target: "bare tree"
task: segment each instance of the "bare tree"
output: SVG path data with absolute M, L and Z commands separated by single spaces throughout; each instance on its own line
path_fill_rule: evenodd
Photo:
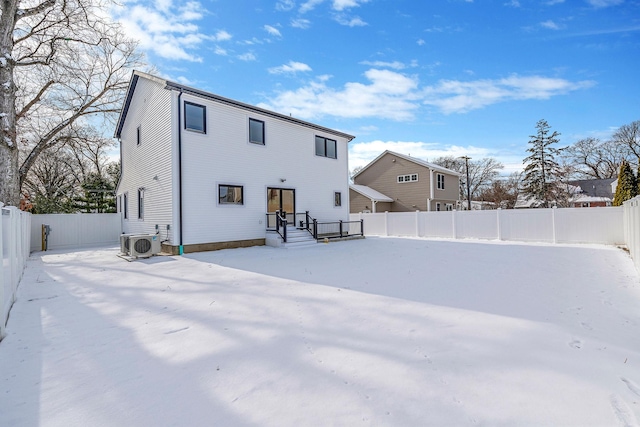
M 497 208 L 508 209 L 512 209 L 514 208 L 518 198 L 522 175 L 520 172 L 515 172 L 505 179 L 496 179 L 492 181 L 490 185 L 482 190 L 479 195 L 482 200 L 490 202 Z
M 605 179 L 615 177 L 620 164 L 629 157 L 629 152 L 625 146 L 613 140 L 607 141 L 602 141 L 597 138 L 586 138 L 580 140 L 563 150 L 562 157 L 565 161 L 573 166 L 573 174 L 575 178 L 584 179 Z
M 0 201 L 17 205 L 22 184 L 41 153 L 69 140 L 69 127 L 96 115 L 109 115 L 118 111 L 124 91 L 128 85 L 130 69 L 141 64 L 142 57 L 136 52 L 136 45 L 125 37 L 119 26 L 106 20 L 108 0 L 48 0 L 25 3 L 18 0 L 2 0 L 0 22 L 0 140 L 0 169 L 7 172 L 0 176 Z M 20 157 L 19 148 L 24 154 Z
M 502 163 L 493 158 L 484 158 L 477 160 L 469 160 L 468 164 L 469 170 L 469 191 L 472 200 L 485 188 L 490 186 L 493 181 L 499 176 L 499 171 L 504 168 Z M 466 180 L 466 167 L 465 160 L 461 158 L 456 158 L 451 156 L 437 158 L 431 162 L 435 164 L 457 172 L 462 175 L 460 182 L 460 197 L 465 200 L 467 199 Z
M 625 147 L 634 158 L 633 160 L 637 160 L 640 159 L 640 120 L 638 120 L 626 125 L 621 126 L 612 136 L 612 141 L 621 146 Z

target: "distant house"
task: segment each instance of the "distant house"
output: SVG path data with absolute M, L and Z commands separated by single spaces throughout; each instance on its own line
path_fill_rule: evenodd
M 117 198 L 123 233 L 159 233 L 163 241 L 163 250 L 175 253 L 189 252 L 265 244 L 268 224 L 276 211 L 281 212 L 289 223 L 297 222 L 296 215 L 307 212 L 320 221 L 349 221 L 347 144 L 355 137 L 348 134 L 236 101 L 137 71 L 132 76 L 115 133 L 121 145 L 122 174 L 117 190 Z
M 583 208 L 586 207 L 601 207 L 612 206 L 612 203 L 614 195 L 614 184 L 617 184 L 617 178 L 611 178 L 607 179 L 602 179 L 580 180 L 568 182 L 570 185 L 574 185 L 578 188 L 571 200 L 571 207 Z
M 568 203 L 568 207 L 578 208 L 595 207 L 603 207 L 612 206 L 612 202 L 617 182 L 617 178 L 603 179 L 577 180 L 568 182 L 566 187 L 569 195 Z M 541 201 L 534 198 L 527 198 L 522 196 L 518 198 L 515 207 L 516 209 L 529 208 L 536 208 L 542 205 Z
M 387 150 L 352 177 L 355 184 L 350 186 L 349 194 L 350 200 L 350 209 L 352 213 L 365 212 L 379 212 L 388 211 L 392 212 L 423 211 L 442 211 L 455 209 L 459 202 L 459 188 L 460 174 L 456 172 L 434 164 L 409 156 Z

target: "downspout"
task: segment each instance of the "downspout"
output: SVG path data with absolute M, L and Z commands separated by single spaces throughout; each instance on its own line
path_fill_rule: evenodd
M 428 200 L 427 207 L 427 211 L 430 212 L 431 210 L 432 201 L 434 198 L 434 180 L 433 182 L 434 173 L 433 169 L 429 168 L 430 174 L 430 196 Z
M 182 88 L 180 88 L 178 98 L 178 175 L 179 203 L 179 255 L 183 255 L 184 251 L 183 244 L 183 200 L 182 177 L 182 153 L 181 144 L 182 140 L 181 135 L 181 98 L 183 93 Z

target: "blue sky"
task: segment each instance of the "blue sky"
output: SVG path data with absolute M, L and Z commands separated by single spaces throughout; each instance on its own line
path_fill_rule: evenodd
M 640 119 L 640 2 L 636 0 L 510 0 L 494 1 L 466 0 L 434 1 L 410 0 L 315 0 L 237 1 L 129 0 L 115 13 L 130 36 L 139 40 L 141 48 L 161 76 L 211 92 L 356 135 L 350 146 L 350 168 L 364 165 L 387 149 L 429 160 L 445 155 L 497 158 L 505 164 L 505 173 L 521 169 L 528 141 L 537 121 L 544 118 L 561 136 L 561 147 L 588 136 L 607 138 L 617 127 Z

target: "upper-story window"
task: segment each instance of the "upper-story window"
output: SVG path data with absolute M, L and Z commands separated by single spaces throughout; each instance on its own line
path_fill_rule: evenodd
M 444 182 L 445 175 L 437 173 L 437 188 L 443 190 L 445 189 L 445 180 Z
M 341 196 L 341 192 L 334 192 L 334 206 L 337 207 L 341 207 L 342 205 Z
M 184 104 L 184 123 L 185 129 L 199 132 L 206 133 L 206 107 L 204 106 L 185 101 Z
M 139 188 L 138 191 L 138 219 L 143 220 L 144 218 L 144 188 Z
M 400 175 L 396 178 L 398 183 L 417 182 L 418 180 L 418 174 L 409 174 L 405 175 Z
M 315 151 L 317 156 L 326 157 L 336 159 L 337 157 L 337 149 L 336 144 L 338 143 L 334 140 L 318 136 L 315 136 Z
M 255 119 L 249 118 L 249 142 L 256 144 L 265 145 L 265 122 Z
M 141 126 L 140 124 L 137 128 L 136 135 L 137 146 L 141 145 Z

